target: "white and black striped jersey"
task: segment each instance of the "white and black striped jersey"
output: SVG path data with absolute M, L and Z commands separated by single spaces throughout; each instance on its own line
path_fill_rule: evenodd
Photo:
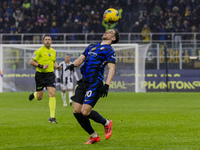
M 78 76 L 76 72 L 77 71 L 70 71 L 69 69 L 65 71 L 66 67 L 70 65 L 71 64 L 73 63 L 71 62 L 67 64 L 66 65 L 65 61 L 61 61 L 63 62 L 60 62 L 59 66 L 62 66 L 62 69 L 60 71 L 56 70 L 56 78 L 60 78 L 61 80 L 61 84 L 73 83 L 73 74 L 78 82 L 79 79 Z

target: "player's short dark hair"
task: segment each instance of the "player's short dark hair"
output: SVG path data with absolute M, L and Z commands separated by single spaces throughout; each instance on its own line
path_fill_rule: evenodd
M 119 32 L 115 29 L 113 29 L 115 32 L 115 36 L 116 40 L 111 43 L 114 43 L 115 44 L 116 42 L 117 44 L 120 38 Z
M 49 35 L 44 35 L 43 39 L 44 41 L 45 37 L 50 37 L 51 39 L 51 36 Z

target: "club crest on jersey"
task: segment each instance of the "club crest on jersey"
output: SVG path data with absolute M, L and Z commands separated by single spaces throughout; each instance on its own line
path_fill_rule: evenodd
M 92 48 L 92 51 L 95 51 L 96 49 L 97 48 Z
M 48 54 L 50 58 L 51 56 L 50 52 L 49 54 Z
M 102 47 L 101 46 L 100 50 L 104 50 L 106 48 Z

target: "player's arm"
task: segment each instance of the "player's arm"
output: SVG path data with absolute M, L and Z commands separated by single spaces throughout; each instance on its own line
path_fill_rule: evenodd
M 62 66 L 60 66 L 56 63 L 58 62 L 54 62 L 54 68 L 58 69 L 59 70 L 63 69 L 62 68 Z
M 84 56 L 86 55 L 80 54 L 82 55 L 78 57 L 71 65 L 67 66 L 67 69 L 66 67 L 65 71 L 69 69 L 70 71 L 74 71 L 74 67 L 77 67 L 81 65 L 84 61 L 86 57 Z
M 49 65 L 48 64 L 44 65 L 38 64 L 37 61 L 36 61 L 32 59 L 31 59 L 29 64 L 35 67 L 38 67 L 43 69 L 47 69 Z
M 99 97 L 107 97 L 108 94 L 109 86 L 112 80 L 115 73 L 115 64 L 113 63 L 108 63 L 108 71 L 109 69 L 107 78 L 106 82 L 101 88 L 99 92 Z
M 81 65 L 85 59 L 86 58 L 85 55 L 82 54 L 82 55 L 77 58 L 73 63 L 75 67 L 77 67 Z
M 61 81 L 60 77 L 59 76 L 59 72 L 57 68 L 55 71 L 55 75 L 57 79 L 58 83 L 62 82 Z
M 115 73 L 115 64 L 113 63 L 108 63 L 108 74 L 107 79 L 105 84 L 110 85 L 111 82 Z

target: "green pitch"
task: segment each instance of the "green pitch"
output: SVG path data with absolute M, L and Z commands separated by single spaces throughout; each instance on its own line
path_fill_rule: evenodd
M 28 98 L 29 93 L 20 93 L 15 92 L 11 93 L 0 93 L 0 149 L 4 150 L 77 150 L 81 149 L 94 150 L 162 150 L 195 150 L 200 149 L 200 93 L 125 93 L 109 93 L 107 98 L 101 99 L 99 101 L 94 109 L 96 110 L 105 117 L 113 120 L 113 134 L 109 140 L 105 140 L 103 126 L 92 121 L 91 122 L 95 130 L 101 136 L 101 141 L 92 145 L 84 145 L 83 143 L 87 141 L 89 136 L 78 124 L 73 115 L 73 110 L 71 106 L 63 107 L 60 95 L 60 91 L 56 93 L 57 104 L 56 117 L 58 124 L 52 124 L 48 122 L 49 115 L 48 100 L 47 93 L 44 93 L 44 97 L 42 101 L 29 101 Z

